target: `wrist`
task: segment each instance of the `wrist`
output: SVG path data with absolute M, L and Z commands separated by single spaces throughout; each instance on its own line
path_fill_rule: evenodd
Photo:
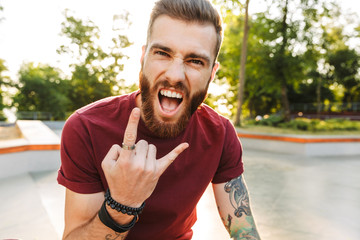
M 142 212 L 145 205 L 145 201 L 141 206 L 137 208 L 126 206 L 116 201 L 111 197 L 110 190 L 108 189 L 105 194 L 105 199 L 98 214 L 100 221 L 106 226 L 110 228 L 116 232 L 122 233 L 128 231 L 135 225 L 138 220 L 138 215 Z
M 114 221 L 121 225 L 125 225 L 128 224 L 133 220 L 134 216 L 129 215 L 121 213 L 116 210 L 111 208 L 110 206 L 105 203 L 105 207 L 108 213 Z
M 134 207 L 123 205 L 123 204 L 118 202 L 114 199 L 112 197 L 109 189 L 108 188 L 104 196 L 106 204 L 112 208 L 113 209 L 124 214 L 131 215 L 137 215 L 141 214 L 145 206 L 145 202 L 144 202 L 138 207 Z
M 124 205 L 135 208 L 140 208 L 143 203 L 144 202 L 140 202 L 136 199 L 130 199 L 126 196 L 124 196 L 124 194 L 120 192 L 115 191 L 111 191 L 111 195 L 110 192 L 110 188 L 108 188 L 105 192 L 105 199 L 107 195 L 110 195 L 113 200 Z
M 98 211 L 98 216 L 100 220 L 103 224 L 109 228 L 110 228 L 116 232 L 121 233 L 129 231 L 135 225 L 138 220 L 138 216 L 137 215 L 133 216 L 131 221 L 129 223 L 125 224 L 120 224 L 113 219 L 108 212 L 106 207 L 106 203 L 105 200 L 101 207 L 99 213 Z

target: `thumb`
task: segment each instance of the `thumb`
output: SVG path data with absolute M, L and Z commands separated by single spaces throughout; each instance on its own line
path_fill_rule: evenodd
M 157 168 L 159 171 L 160 176 L 168 167 L 183 151 L 189 147 L 189 144 L 187 143 L 181 143 L 170 152 L 168 154 L 161 158 L 156 161 L 157 167 Z

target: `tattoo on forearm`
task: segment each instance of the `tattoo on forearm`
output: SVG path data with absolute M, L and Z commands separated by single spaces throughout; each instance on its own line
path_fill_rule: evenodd
M 251 215 L 251 212 L 249 204 L 249 198 L 247 190 L 243 181 L 242 177 L 241 176 L 237 178 L 232 180 L 227 183 L 226 183 L 224 188 L 227 193 L 229 193 L 229 197 L 231 204 L 234 208 L 235 209 L 234 214 L 237 217 L 241 217 L 244 212 L 247 216 Z
M 249 195 L 245 184 L 242 176 L 232 180 L 225 184 L 224 188 L 225 192 L 229 193 L 229 199 L 231 204 L 234 209 L 234 215 L 238 218 L 244 219 L 241 224 L 234 219 L 228 213 L 227 222 L 222 219 L 228 231 L 233 238 L 237 240 L 259 240 L 260 238 L 251 212 L 249 200 Z
M 126 237 L 127 236 L 120 233 L 115 232 L 115 236 L 111 235 L 113 234 L 108 234 L 105 236 L 105 240 L 124 240 Z
M 230 231 L 232 220 L 232 218 L 230 214 L 228 214 L 228 220 L 227 218 L 228 224 L 227 223 L 226 228 L 228 231 L 229 233 Z

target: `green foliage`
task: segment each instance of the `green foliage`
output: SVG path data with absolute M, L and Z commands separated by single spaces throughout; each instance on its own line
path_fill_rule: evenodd
M 127 37 L 114 31 L 115 37 L 112 38 L 112 45 L 106 52 L 99 44 L 100 32 L 98 27 L 91 21 L 78 19 L 73 16 L 69 15 L 69 11 L 65 11 L 65 16 L 66 20 L 62 23 L 62 34 L 70 40 L 70 44 L 60 46 L 57 53 L 70 55 L 75 60 L 72 64 L 72 75 L 70 79 L 71 88 L 69 94 L 69 98 L 72 103 L 70 111 L 75 110 L 87 104 L 106 97 L 117 94 L 123 90 L 124 86 L 124 80 L 118 77 L 124 66 L 121 62 L 122 59 L 127 59 L 126 55 L 122 54 L 121 50 L 131 45 Z
M 4 8 L 0 5 L 0 12 L 2 12 Z M 3 19 L 3 18 L 0 14 L 0 23 Z
M 0 59 L 0 121 L 5 121 L 6 119 L 5 114 L 4 116 L 3 112 L 2 112 L 5 106 L 3 102 L 3 93 L 4 95 L 2 88 L 3 85 L 6 84 L 6 77 L 3 76 L 3 72 L 7 70 L 6 66 L 5 65 L 5 61 L 2 59 Z M 4 11 L 3 10 L 3 8 L 0 4 L 0 12 Z M 0 23 L 3 19 L 3 18 L 1 14 L 0 17 Z
M 11 86 L 9 77 L 5 75 L 5 72 L 8 70 L 6 66 L 5 65 L 5 61 L 2 59 L 0 59 L 0 121 L 5 121 L 6 119 L 5 115 L 3 113 L 3 109 L 8 106 L 4 103 L 4 97 L 6 96 L 6 92 L 3 90 L 5 89 L 10 86 Z
M 0 111 L 0 121 L 6 121 L 7 119 L 5 115 L 4 115 L 2 111 Z
M 254 125 L 275 127 L 279 128 L 297 130 L 311 132 L 315 132 L 338 131 L 360 131 L 360 122 L 356 121 L 351 121 L 346 119 L 338 118 L 322 120 L 318 119 L 298 118 L 293 119 L 286 123 L 281 116 L 277 115 L 272 115 L 267 118 L 265 118 L 259 121 L 252 120 L 247 122 L 248 126 Z
M 283 123 L 278 126 L 285 128 L 289 128 L 297 130 L 309 131 L 313 132 L 330 131 L 347 131 L 360 130 L 360 122 L 355 121 L 351 121 L 344 119 L 331 119 L 325 120 L 313 119 L 301 118 L 297 118 L 287 123 Z
M 334 81 L 343 86 L 345 90 L 343 100 L 344 103 L 349 103 L 353 102 L 360 101 L 360 79 L 359 75 L 360 63 L 360 55 L 354 50 L 347 48 L 337 50 L 329 56 L 329 62 L 334 68 L 333 73 L 334 77 Z
M 70 88 L 69 81 L 61 79 L 59 71 L 51 66 L 43 65 L 36 66 L 32 63 L 22 65 L 20 72 L 19 84 L 17 84 L 18 92 L 13 99 L 13 105 L 20 111 L 34 111 L 47 112 L 51 113 L 54 119 L 64 119 L 69 108 L 70 102 L 67 95 Z
M 278 126 L 285 121 L 284 117 L 282 115 L 276 114 L 275 114 L 268 116 L 268 115 L 260 120 L 256 121 L 255 120 L 251 121 L 248 122 L 248 123 L 256 125 L 269 126 L 276 127 Z
M 246 68 L 245 105 L 251 118 L 258 115 L 280 112 L 284 111 L 284 88 L 287 92 L 290 104 L 301 103 L 316 103 L 320 105 L 326 101 L 332 101 L 343 98 L 345 102 L 355 102 L 360 101 L 359 70 L 359 53 L 347 47 L 347 40 L 352 37 L 344 31 L 347 21 L 360 21 L 355 15 L 344 18 L 338 5 L 333 0 L 302 0 L 288 1 L 288 8 L 286 9 L 285 1 L 278 1 L 271 0 L 262 2 L 268 6 L 268 11 L 256 13 L 249 17 L 250 25 Z M 225 25 L 224 40 L 219 57 L 221 65 L 218 74 L 218 79 L 226 79 L 233 97 L 227 98 L 230 105 L 236 106 L 236 101 L 242 41 L 244 18 L 242 11 L 244 1 L 233 0 L 217 0 L 216 3 L 221 6 L 225 15 L 224 20 Z M 340 95 L 335 89 L 345 88 L 344 96 Z
M 295 130 L 311 131 L 315 131 L 316 127 L 320 121 L 316 119 L 297 118 L 288 122 L 280 124 L 279 126 L 283 128 L 289 128 Z
M 3 72 L 7 70 L 6 66 L 5 65 L 4 60 L 0 59 L 0 114 L 1 112 L 2 111 L 4 107 L 3 98 L 3 92 L 2 87 L 5 83 L 5 77 L 3 76 Z
M 255 125 L 276 127 L 280 128 L 296 130 L 312 132 L 338 131 L 351 131 L 360 130 L 360 122 L 356 121 L 351 121 L 346 119 L 340 118 L 329 119 L 323 120 L 318 119 L 298 118 L 293 119 L 288 122 L 284 121 L 283 117 L 276 115 L 271 115 L 267 118 L 264 118 L 259 121 L 252 120 L 247 122 L 247 126 Z

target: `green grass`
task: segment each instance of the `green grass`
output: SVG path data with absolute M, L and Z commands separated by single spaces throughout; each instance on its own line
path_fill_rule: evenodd
M 297 134 L 320 135 L 360 135 L 360 121 L 352 121 L 344 119 L 332 119 L 322 120 L 318 119 L 296 118 L 286 123 L 280 115 L 272 115 L 265 119 L 258 121 L 251 120 L 244 123 L 244 124 L 240 129 L 252 132 L 274 133 L 277 134 Z
M 306 135 L 360 135 L 360 130 L 345 130 L 347 131 L 341 130 L 335 130 L 337 131 L 331 130 L 327 130 L 312 132 L 314 131 L 309 131 L 290 129 L 283 128 L 270 126 L 250 125 L 246 125 L 241 127 L 237 127 L 237 129 L 255 133 L 262 133 L 281 134 L 285 134 Z

